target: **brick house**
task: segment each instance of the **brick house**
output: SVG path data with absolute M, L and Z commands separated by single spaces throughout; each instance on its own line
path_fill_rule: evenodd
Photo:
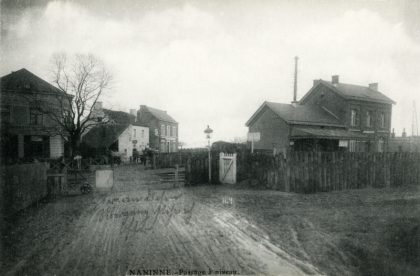
M 251 133 L 260 132 L 260 141 L 255 142 L 255 149 L 280 151 L 285 153 L 289 150 L 304 151 L 312 150 L 319 151 L 386 151 L 390 135 L 392 108 L 393 101 L 378 90 L 378 84 L 371 84 L 367 87 L 358 85 L 339 83 L 339 76 L 333 76 L 331 82 L 322 80 L 314 80 L 313 86 L 299 102 L 288 104 L 265 102 L 252 116 L 247 122 L 246 125 Z
M 149 127 L 149 142 L 150 148 L 157 150 L 160 152 L 178 152 L 178 133 L 179 135 L 178 127 L 178 123 L 165 111 L 150 107 L 145 105 L 141 105 L 137 113 L 137 119 L 139 123 L 148 127 Z
M 97 154 L 105 154 L 108 149 L 120 155 L 122 160 L 123 161 L 129 161 L 133 154 L 133 150 L 135 149 L 140 152 L 149 146 L 149 128 L 139 123 L 134 115 L 121 111 L 115 111 L 103 108 L 102 107 L 102 103 L 98 102 L 92 113 L 101 121 L 105 121 L 106 124 L 94 126 L 82 137 L 82 142 L 89 147 L 95 150 Z
M 38 158 L 57 158 L 64 155 L 64 140 L 60 133 L 63 134 L 57 123 L 46 114 L 41 113 L 35 104 L 52 106 L 52 112 L 62 112 L 62 109 L 54 109 L 54 106 L 59 106 L 69 101 L 63 101 L 63 97 L 73 97 L 61 91 L 49 83 L 23 68 L 0 78 L 1 86 L 1 109 L 2 157 L 7 162 L 23 158 L 27 159 Z

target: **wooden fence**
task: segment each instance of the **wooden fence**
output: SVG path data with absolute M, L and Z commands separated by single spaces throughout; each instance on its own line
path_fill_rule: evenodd
M 208 152 L 201 153 L 188 156 L 187 161 L 185 168 L 185 174 L 186 184 L 189 185 L 204 184 L 209 183 L 208 167 Z M 219 184 L 219 152 L 214 151 L 216 152 L 212 152 L 211 165 L 211 184 Z
M 1 167 L 2 177 L 2 185 L 4 210 L 6 215 L 12 215 L 20 210 L 21 210 L 47 196 L 48 191 L 47 188 L 47 177 L 48 163 L 34 163 L 32 164 L 19 164 Z
M 250 178 L 254 178 L 261 185 L 271 189 L 294 192 L 305 193 L 351 189 L 355 189 L 369 187 L 383 187 L 407 185 L 420 183 L 420 154 L 416 153 L 342 153 L 336 152 L 332 153 L 328 152 L 317 153 L 307 152 L 298 152 L 290 154 L 286 160 L 281 155 L 276 157 L 264 156 L 255 157 L 248 165 L 248 171 Z
M 291 192 L 308 193 L 370 187 L 384 187 L 414 184 L 420 184 L 420 153 L 363 153 L 333 152 L 297 152 L 289 153 L 286 159 L 281 155 L 274 156 L 261 153 L 251 154 L 246 151 L 239 151 L 237 157 L 237 178 L 239 182 L 247 179 L 261 186 L 272 189 Z M 187 184 L 191 185 L 208 183 L 208 152 L 201 152 L 192 154 L 181 154 L 177 153 L 161 154 L 157 157 L 159 167 L 172 167 L 176 165 L 185 166 Z M 212 151 L 212 183 L 218 183 L 219 165 L 219 151 Z
M 155 162 L 154 167 L 159 168 L 171 168 L 177 166 L 175 165 L 181 166 L 185 166 L 187 163 L 188 159 L 192 156 L 194 155 L 187 153 L 176 152 L 178 153 L 160 153 L 154 156 L 154 160 L 152 160 L 152 162 L 154 161 Z

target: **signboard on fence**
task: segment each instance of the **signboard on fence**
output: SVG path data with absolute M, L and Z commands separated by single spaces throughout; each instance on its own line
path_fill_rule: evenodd
M 252 142 L 251 143 L 251 151 L 253 154 L 254 150 L 254 142 L 256 142 L 260 141 L 260 132 L 249 132 L 248 135 L 248 141 Z
M 339 147 L 348 147 L 349 141 L 347 140 L 339 140 Z
M 248 135 L 248 141 L 255 142 L 261 141 L 260 140 L 260 132 L 249 132 Z

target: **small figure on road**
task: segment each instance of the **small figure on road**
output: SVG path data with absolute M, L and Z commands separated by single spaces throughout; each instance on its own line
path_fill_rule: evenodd
M 75 158 L 74 156 L 74 161 L 75 159 L 77 166 L 76 164 L 77 170 L 81 170 L 81 161 L 82 157 L 79 152 L 77 152 Z
M 132 156 L 133 160 L 134 163 L 138 163 L 139 155 L 140 155 L 137 149 L 135 148 L 133 148 L 133 152 Z

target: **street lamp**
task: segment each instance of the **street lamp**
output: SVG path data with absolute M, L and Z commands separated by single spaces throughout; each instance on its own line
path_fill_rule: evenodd
M 208 151 L 209 169 L 209 184 L 211 184 L 211 147 L 210 143 L 211 135 L 213 132 L 213 130 L 208 125 L 206 129 L 204 131 L 205 134 L 207 139 L 208 139 Z

